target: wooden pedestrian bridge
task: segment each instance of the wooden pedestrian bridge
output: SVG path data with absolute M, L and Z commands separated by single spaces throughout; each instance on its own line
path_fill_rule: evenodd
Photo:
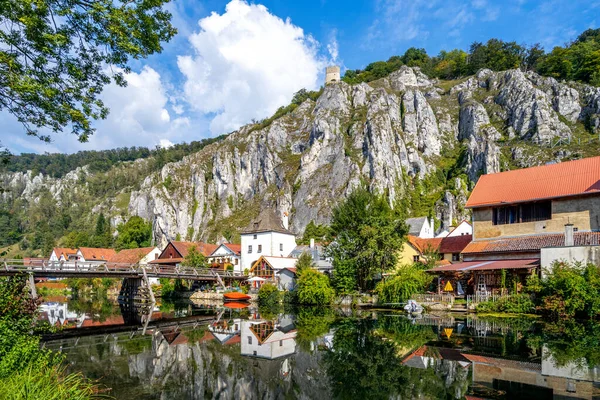
M 239 272 L 219 270 L 208 268 L 197 268 L 182 266 L 169 266 L 154 264 L 129 264 L 102 262 L 95 261 L 89 262 L 66 261 L 60 262 L 54 262 L 49 260 L 31 259 L 0 259 L 0 277 L 6 276 L 29 275 L 32 293 L 36 298 L 35 287 L 32 282 L 37 278 L 118 278 L 123 279 L 121 297 L 133 299 L 137 296 L 140 288 L 145 288 L 151 301 L 154 302 L 154 296 L 150 287 L 149 278 L 160 278 L 179 279 L 196 281 L 215 282 L 223 287 L 235 281 L 245 281 L 249 277 Z
M 172 267 L 168 266 L 148 264 L 144 265 L 136 264 L 85 262 L 53 262 L 46 260 L 0 259 L 0 276 L 12 276 L 25 273 L 38 277 L 50 277 L 111 278 L 141 278 L 145 275 L 150 278 L 164 278 L 209 281 L 218 281 L 224 278 L 231 280 L 245 280 L 249 277 L 239 272 L 218 270 L 209 268 L 198 268 L 179 266 Z

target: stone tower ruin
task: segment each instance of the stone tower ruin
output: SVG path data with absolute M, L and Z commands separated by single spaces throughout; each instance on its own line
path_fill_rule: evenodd
M 339 82 L 340 80 L 340 67 L 338 66 L 330 66 L 326 68 L 326 73 L 325 84 L 328 84 L 334 82 Z

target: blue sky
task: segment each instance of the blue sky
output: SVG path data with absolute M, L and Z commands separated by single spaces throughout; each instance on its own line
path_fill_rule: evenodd
M 369 63 L 403 53 L 409 47 L 423 47 L 433 56 L 443 49 L 468 48 L 473 41 L 484 41 L 493 37 L 525 44 L 541 43 L 547 50 L 572 40 L 583 30 L 600 26 L 600 3 L 596 1 L 468 0 L 380 0 L 372 1 L 308 0 L 299 1 L 269 0 L 247 3 L 242 0 L 218 1 L 175 0 L 168 5 L 179 33 L 164 49 L 162 53 L 134 63 L 127 88 L 107 87 L 102 97 L 111 109 L 109 119 L 95 123 L 97 131 L 88 144 L 80 144 L 68 133 L 54 134 L 54 142 L 50 144 L 25 136 L 21 127 L 10 115 L 0 111 L 0 142 L 14 152 L 69 152 L 139 145 L 150 147 L 204 138 L 232 131 L 244 123 L 269 116 L 280 106 L 288 103 L 293 93 L 303 87 L 315 89 L 321 85 L 324 66 L 333 62 L 350 69 L 363 68 Z

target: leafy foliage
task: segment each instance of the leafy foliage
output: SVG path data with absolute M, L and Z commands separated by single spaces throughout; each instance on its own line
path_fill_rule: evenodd
M 535 294 L 539 311 L 554 319 L 560 319 L 577 317 L 582 318 L 595 318 L 600 315 L 600 272 L 597 266 L 591 264 L 584 266 L 578 264 L 570 265 L 566 263 L 556 262 L 546 274 L 544 278 L 540 279 L 536 276 L 531 277 L 528 282 L 528 290 Z
M 424 270 L 417 265 L 401 266 L 395 275 L 378 283 L 376 290 L 379 297 L 378 300 L 381 303 L 400 303 L 410 299 L 415 294 L 423 292 L 432 281 L 432 276 L 427 274 Z
M 312 257 L 308 252 L 303 252 L 300 256 L 295 264 L 297 276 L 298 276 L 304 271 L 309 269 L 314 268 L 315 264 L 314 263 Z
M 126 86 L 124 74 L 129 72 L 128 61 L 132 58 L 137 60 L 162 51 L 161 43 L 170 40 L 177 32 L 170 23 L 171 14 L 161 8 L 168 1 L 160 0 L 112 1 L 107 0 L 36 1 L 7 2 L 0 9 L 0 19 L 5 27 L 0 33 L 0 110 L 5 109 L 16 117 L 23 125 L 27 133 L 49 142 L 50 137 L 39 133 L 38 128 L 46 128 L 56 132 L 69 128 L 84 143 L 94 131 L 90 120 L 105 118 L 109 111 L 99 97 L 104 87 L 112 81 L 119 86 Z
M 182 263 L 182 265 L 194 268 L 208 268 L 208 264 L 205 256 L 201 253 L 194 247 L 191 247 L 189 250 Z
M 263 307 L 271 307 L 275 306 L 279 304 L 281 300 L 281 294 L 276 286 L 272 284 L 268 283 L 264 283 L 260 288 L 258 292 L 258 297 L 259 305 Z
M 515 294 L 510 296 L 502 297 L 494 302 L 485 302 L 477 304 L 477 312 L 495 312 L 518 313 L 534 313 L 536 309 L 534 303 L 529 294 L 522 293 L 520 294 Z
M 335 291 L 330 287 L 329 277 L 322 273 L 312 268 L 306 268 L 297 274 L 296 297 L 298 303 L 308 305 L 326 305 L 331 304 L 335 296 Z
M 349 292 L 357 289 L 366 290 L 377 273 L 383 273 L 395 267 L 397 259 L 396 250 L 401 247 L 407 232 L 407 228 L 397 208 L 393 210 L 385 196 L 371 193 L 363 187 L 356 189 L 342 202 L 333 209 L 331 229 L 335 242 L 328 247 L 328 251 L 333 257 L 335 287 L 338 291 Z
M 299 241 L 299 244 L 308 245 L 311 239 L 313 239 L 317 242 L 329 241 L 330 237 L 330 230 L 328 226 L 324 225 L 316 224 L 311 220 L 305 229 L 302 237 Z
M 376 80 L 384 77 L 397 70 L 403 65 L 420 67 L 427 76 L 445 79 L 454 79 L 476 73 L 479 69 L 486 68 L 498 71 L 516 68 L 527 70 L 532 70 L 543 75 L 550 76 L 560 79 L 574 80 L 589 83 L 596 86 L 600 85 L 600 29 L 588 29 L 580 35 L 576 40 L 564 47 L 556 47 L 547 54 L 539 44 L 526 47 L 515 42 L 506 42 L 499 39 L 492 38 L 485 43 L 477 42 L 472 43 L 468 52 L 458 49 L 447 51 L 442 50 L 436 57 L 430 57 L 424 49 L 409 48 L 402 56 L 393 56 L 387 61 L 380 61 L 369 64 L 364 70 L 347 70 L 342 80 L 351 84 Z
M 117 227 L 118 235 L 115 246 L 118 250 L 125 249 L 131 249 L 141 247 L 146 247 L 150 246 L 152 238 L 152 224 L 146 221 L 142 218 L 138 216 L 133 216 L 124 224 L 122 224 Z

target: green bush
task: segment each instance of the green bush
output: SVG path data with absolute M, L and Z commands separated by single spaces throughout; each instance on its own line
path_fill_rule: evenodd
M 296 299 L 299 304 L 312 305 L 329 305 L 333 301 L 335 294 L 334 290 L 330 286 L 329 278 L 324 274 L 311 268 L 302 270 L 297 279 L 296 294 Z
M 415 294 L 422 293 L 431 282 L 433 278 L 416 265 L 402 267 L 397 271 L 395 275 L 384 280 L 379 283 L 376 288 L 376 292 L 379 296 L 378 303 L 400 303 L 410 299 Z
M 564 263 L 555 263 L 543 279 L 533 277 L 529 279 L 527 289 L 536 294 L 538 301 L 538 311 L 554 319 L 575 318 L 597 318 L 600 314 L 600 271 L 598 267 L 592 264 L 584 266 L 578 263 L 571 265 Z
M 514 295 L 503 297 L 494 302 L 490 301 L 478 304 L 476 310 L 479 312 L 495 312 L 518 313 L 534 313 L 536 309 L 535 305 L 529 294 L 517 294 Z
M 279 304 L 281 300 L 281 294 L 278 289 L 275 285 L 269 283 L 265 283 L 259 288 L 258 295 L 259 305 L 266 307 L 270 307 Z

